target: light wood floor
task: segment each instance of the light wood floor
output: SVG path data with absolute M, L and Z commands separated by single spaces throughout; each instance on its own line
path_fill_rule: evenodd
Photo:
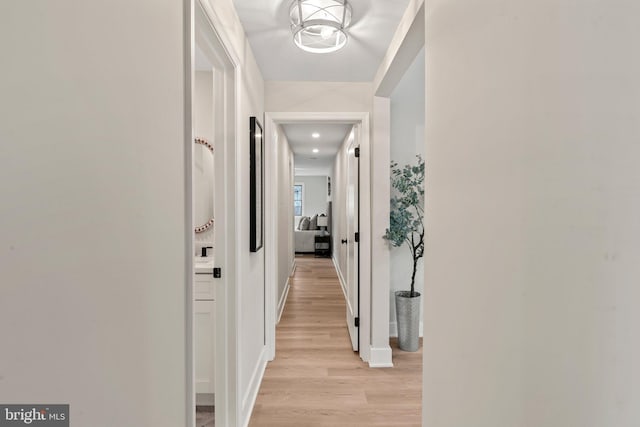
M 213 406 L 196 406 L 196 427 L 215 427 L 215 415 Z
M 394 368 L 370 368 L 352 351 L 345 320 L 345 302 L 333 264 L 329 259 L 298 257 L 296 261 L 297 266 L 283 315 L 277 327 L 276 359 L 268 365 L 250 423 L 250 427 L 269 426 L 275 427 L 352 426 L 421 426 L 422 351 L 408 353 L 398 350 L 393 340 Z

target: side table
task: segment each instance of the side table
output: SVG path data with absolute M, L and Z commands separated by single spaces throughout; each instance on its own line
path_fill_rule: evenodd
M 316 235 L 314 242 L 315 257 L 331 257 L 331 236 L 328 234 L 324 235 Z

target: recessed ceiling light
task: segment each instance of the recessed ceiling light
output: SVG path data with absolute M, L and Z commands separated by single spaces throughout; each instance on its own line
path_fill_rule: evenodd
M 319 151 L 319 149 L 315 148 L 311 151 L 313 151 L 313 153 L 318 153 Z
M 320 134 L 316 132 L 317 133 L 313 133 L 312 136 L 314 138 L 319 138 Z

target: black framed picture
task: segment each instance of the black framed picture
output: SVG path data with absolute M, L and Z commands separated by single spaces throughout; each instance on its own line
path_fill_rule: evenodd
M 257 118 L 252 116 L 250 119 L 250 252 L 257 252 L 263 247 L 264 211 L 264 148 L 263 129 Z

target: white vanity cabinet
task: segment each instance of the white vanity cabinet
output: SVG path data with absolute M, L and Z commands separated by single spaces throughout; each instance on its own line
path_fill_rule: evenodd
M 211 271 L 206 274 L 196 272 L 194 282 L 194 330 L 195 386 L 197 394 L 205 394 L 208 396 L 197 396 L 208 400 L 213 398 L 215 391 L 215 328 L 216 306 L 214 280 Z
M 205 272 L 198 272 L 205 270 L 197 267 L 194 282 L 194 294 L 193 296 L 195 301 L 210 300 L 216 301 L 215 292 L 214 281 L 212 273 L 213 267 L 207 268 Z

